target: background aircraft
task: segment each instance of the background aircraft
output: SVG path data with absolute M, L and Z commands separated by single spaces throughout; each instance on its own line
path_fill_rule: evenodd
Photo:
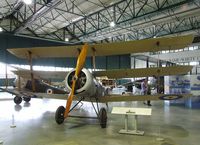
M 95 56 L 115 55 L 135 53 L 138 52 L 151 52 L 165 50 L 174 50 L 179 49 L 185 47 L 190 44 L 193 40 L 193 36 L 189 35 L 190 36 L 184 36 L 165 38 L 148 39 L 144 40 L 123 42 L 112 43 L 104 44 L 97 44 L 88 46 L 86 43 L 83 47 L 81 45 L 75 46 L 44 47 L 30 48 L 20 48 L 8 49 L 9 52 L 21 58 L 28 58 L 29 60 L 33 58 L 48 57 L 74 57 L 78 56 L 76 68 L 70 71 L 67 75 L 65 80 L 66 82 L 66 88 L 70 91 L 69 95 L 62 95 L 67 101 L 66 108 L 63 106 L 58 107 L 55 114 L 55 119 L 58 124 L 62 124 L 72 110 L 82 101 L 87 101 L 91 102 L 99 120 L 102 128 L 106 128 L 107 118 L 107 113 L 105 108 L 99 108 L 98 103 L 103 103 L 121 101 L 132 101 L 155 100 L 169 100 L 181 98 L 188 95 L 178 94 L 171 94 L 167 95 L 163 94 L 149 95 L 142 95 L 138 96 L 128 95 L 109 95 L 107 90 L 97 81 L 95 77 L 103 76 L 107 76 L 109 78 L 120 78 L 137 77 L 158 76 L 170 75 L 185 74 L 193 68 L 190 66 L 180 66 L 160 67 L 156 68 L 134 69 L 121 69 L 111 70 L 97 71 L 91 72 L 83 67 L 87 56 L 93 56 L 93 61 L 94 69 L 95 71 Z M 30 63 L 30 72 L 32 84 L 33 89 L 31 90 L 35 91 L 35 87 L 33 85 L 35 85 L 34 76 L 34 72 L 32 69 L 32 64 Z M 78 101 L 71 109 L 72 100 L 78 100 Z M 94 102 L 96 103 L 96 107 L 94 106 Z

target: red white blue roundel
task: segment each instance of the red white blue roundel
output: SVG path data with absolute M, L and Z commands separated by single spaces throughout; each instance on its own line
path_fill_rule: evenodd
M 182 98 L 183 96 L 179 94 L 165 94 L 167 95 L 163 95 L 159 97 L 159 99 L 164 100 L 174 100 Z

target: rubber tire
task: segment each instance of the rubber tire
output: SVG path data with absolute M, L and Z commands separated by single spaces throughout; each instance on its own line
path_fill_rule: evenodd
M 23 99 L 26 103 L 30 102 L 31 98 L 32 97 L 24 97 Z
M 101 128 L 106 128 L 107 124 L 107 113 L 105 108 L 101 108 L 99 114 L 99 119 Z
M 15 99 L 14 100 L 15 104 L 19 105 L 22 101 L 22 97 L 17 96 L 13 98 Z
M 55 120 L 57 124 L 62 124 L 64 121 L 64 117 L 65 107 L 63 106 L 59 106 L 56 111 L 55 116 Z

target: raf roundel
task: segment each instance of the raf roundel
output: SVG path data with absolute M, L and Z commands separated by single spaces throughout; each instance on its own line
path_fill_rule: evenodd
M 183 97 L 182 95 L 174 94 L 166 94 L 168 95 L 163 95 L 159 97 L 159 99 L 164 100 L 174 100 L 179 99 Z

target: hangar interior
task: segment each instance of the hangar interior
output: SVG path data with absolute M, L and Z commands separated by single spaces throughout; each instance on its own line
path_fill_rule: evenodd
M 173 65 L 189 65 L 193 66 L 192 70 L 186 74 L 187 79 L 191 76 L 198 77 L 200 73 L 200 14 L 200 0 L 90 0 L 0 0 L 0 86 L 5 88 L 6 80 L 11 87 L 16 76 L 12 72 L 12 66 L 28 69 L 30 68 L 29 64 L 27 60 L 18 58 L 7 51 L 10 48 L 20 48 L 82 45 L 85 41 L 89 44 L 107 44 L 112 43 L 163 37 L 180 36 L 192 34 L 194 37 L 193 43 L 184 48 L 177 50 L 167 50 L 156 52 L 139 53 L 109 56 L 97 56 L 95 61 L 97 70 L 151 68 L 162 66 Z M 61 104 L 65 105 L 67 100 L 33 98 L 30 103 L 23 103 L 19 105 L 14 104 L 12 95 L 5 92 L 0 92 L 0 144 L 9 145 L 52 145 L 57 144 L 62 145 L 109 144 L 115 144 L 160 145 L 198 145 L 199 123 L 199 105 L 200 107 L 199 91 L 195 89 L 195 97 L 178 101 L 151 101 L 152 107 L 146 105 L 141 101 L 109 103 L 107 108 L 108 116 L 107 128 L 100 128 L 98 120 L 91 119 L 67 118 L 63 125 L 56 124 L 54 117 L 56 109 Z M 144 108 L 152 108 L 152 116 L 139 116 L 138 128 L 145 131 L 144 136 L 129 135 L 119 134 L 118 131 L 124 127 L 124 119 L 123 115 L 115 115 L 111 113 L 113 106 Z M 67 71 L 75 67 L 77 58 L 69 58 L 43 58 L 33 59 L 33 70 L 63 71 Z M 90 103 L 84 101 L 82 106 L 78 106 L 73 114 L 95 116 L 95 113 Z M 86 57 L 85 67 L 89 69 L 93 69 L 93 57 Z M 116 80 L 120 85 L 129 80 L 134 81 L 140 79 L 134 77 L 128 80 Z M 133 121 L 134 117 L 130 117 L 129 122 L 129 128 L 134 128 Z M 12 124 L 17 126 L 11 129 Z M 100 104 L 100 106 L 105 106 L 105 104 Z

